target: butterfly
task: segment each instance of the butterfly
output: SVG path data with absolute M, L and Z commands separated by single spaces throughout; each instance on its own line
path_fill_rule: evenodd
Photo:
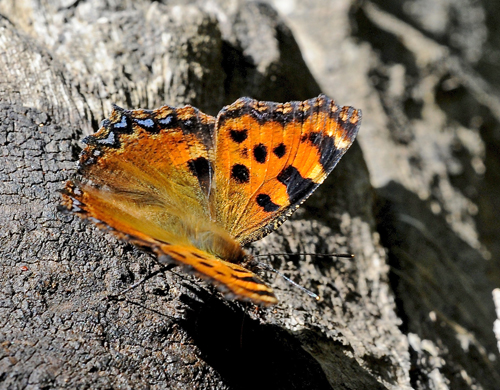
M 156 253 L 161 264 L 178 264 L 215 284 L 229 299 L 247 300 L 263 306 L 278 303 L 273 289 L 249 269 L 253 258 L 242 246 L 262 238 L 279 227 L 311 194 L 325 179 L 354 141 L 360 125 L 361 111 L 347 106 L 341 107 L 323 94 L 313 99 L 283 103 L 266 102 L 244 97 L 223 108 L 215 118 L 189 105 L 178 108 L 167 106 L 154 110 L 127 110 L 114 105 L 110 118 L 103 120 L 97 133 L 82 139 L 86 146 L 80 156 L 77 176 L 66 183 L 62 196 L 62 209 L 105 228 L 120 238 Z

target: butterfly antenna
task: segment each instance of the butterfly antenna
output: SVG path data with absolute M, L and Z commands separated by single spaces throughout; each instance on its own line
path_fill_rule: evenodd
M 354 254 L 342 253 L 310 253 L 304 252 L 294 253 L 284 252 L 282 253 L 277 253 L 258 255 L 253 255 L 254 258 L 262 257 L 277 256 L 289 256 L 294 255 L 305 256 L 309 255 L 310 256 L 333 257 L 354 258 Z M 288 282 L 301 290 L 317 301 L 321 300 L 320 296 L 316 294 L 304 287 L 295 282 L 285 275 L 268 264 L 255 260 L 256 264 L 260 267 L 266 269 L 275 273 L 280 276 Z
M 266 269 L 275 273 L 280 276 L 288 282 L 299 289 L 304 292 L 317 301 L 321 300 L 320 296 L 316 294 L 304 287 L 294 281 L 279 271 L 267 264 L 262 262 L 256 261 L 256 264 L 260 267 Z
M 354 258 L 354 254 L 342 253 L 335 253 L 331 254 L 321 253 L 314 253 L 298 252 L 300 253 L 294 252 L 284 252 L 282 253 L 273 253 L 269 254 L 253 255 L 253 257 L 259 257 L 280 256 L 292 256 L 296 255 L 303 256 L 308 256 L 329 257 L 333 257 Z

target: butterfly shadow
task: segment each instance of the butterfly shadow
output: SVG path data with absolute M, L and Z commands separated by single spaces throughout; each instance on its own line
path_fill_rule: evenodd
M 275 324 L 265 324 L 249 315 L 246 310 L 260 310 L 253 305 L 234 302 L 228 302 L 204 289 L 198 289 L 193 286 L 194 296 L 183 295 L 182 302 L 188 309 L 179 324 L 191 336 L 201 352 L 202 358 L 220 374 L 230 386 L 236 389 L 332 389 L 332 378 L 328 379 L 323 366 L 304 349 L 304 341 L 313 337 L 325 337 L 317 335 L 313 336 L 309 331 L 292 333 Z M 383 388 L 374 378 L 368 376 L 355 360 L 348 357 L 342 352 L 345 348 L 340 343 L 328 345 L 334 349 L 333 355 L 341 367 L 349 367 L 350 375 L 356 375 L 365 379 L 364 384 L 374 389 Z M 348 384 L 352 379 L 342 375 Z

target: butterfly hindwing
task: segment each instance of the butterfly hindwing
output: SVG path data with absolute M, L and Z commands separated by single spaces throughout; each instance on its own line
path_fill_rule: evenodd
M 255 274 L 242 266 L 225 261 L 206 251 L 194 246 L 190 241 L 187 234 L 179 234 L 182 225 L 191 223 L 180 219 L 180 223 L 176 226 L 165 226 L 150 219 L 146 220 L 141 216 L 137 216 L 130 210 L 116 204 L 116 198 L 96 188 L 88 187 L 84 190 L 77 187 L 72 183 L 68 183 L 63 191 L 63 206 L 86 219 L 90 219 L 99 226 L 112 232 L 119 238 L 154 252 L 162 263 L 174 263 L 181 266 L 187 271 L 210 281 L 229 298 L 237 298 L 251 301 L 257 304 L 267 305 L 278 303 L 273 290 Z M 245 253 L 238 244 L 227 237 L 222 236 L 220 242 L 223 247 L 221 250 L 225 257 L 244 257 Z M 205 231 L 211 232 L 213 241 L 218 238 L 216 227 L 205 227 Z
M 215 257 L 192 246 L 186 246 L 164 245 L 160 245 L 159 258 L 160 262 L 169 262 L 171 258 L 178 264 L 188 267 L 188 271 L 192 271 L 201 278 L 210 280 L 213 283 L 225 294 L 227 298 L 239 298 L 240 300 L 251 301 L 256 304 L 267 305 L 276 304 L 277 300 L 272 289 L 259 277 L 254 273 L 239 265 Z
M 218 115 L 216 125 L 215 194 L 214 199 L 217 222 L 222 226 L 239 242 L 244 244 L 261 238 L 276 228 L 321 184 L 353 142 L 359 127 L 361 112 L 350 107 L 340 107 L 323 94 L 316 98 L 301 102 L 278 103 L 262 102 L 247 98 L 241 98 L 231 105 L 224 108 Z

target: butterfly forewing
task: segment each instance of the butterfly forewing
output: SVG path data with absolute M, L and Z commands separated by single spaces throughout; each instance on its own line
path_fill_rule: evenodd
M 259 239 L 275 229 L 307 198 L 328 175 L 353 142 L 359 127 L 362 112 L 348 107 L 340 107 L 324 95 L 302 102 L 281 103 L 261 102 L 244 97 L 222 110 L 217 117 L 216 129 L 215 192 L 214 198 L 217 222 L 222 226 L 239 242 L 243 244 Z

